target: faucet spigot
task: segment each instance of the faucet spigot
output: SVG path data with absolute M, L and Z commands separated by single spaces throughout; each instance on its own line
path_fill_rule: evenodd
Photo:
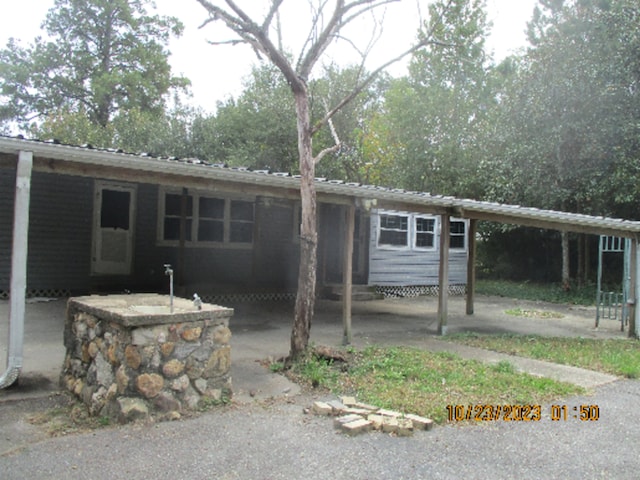
M 165 275 L 172 275 L 173 273 L 173 269 L 171 268 L 171 264 L 164 264 L 165 270 Z
M 203 309 L 202 308 L 202 301 L 200 297 L 199 297 L 197 293 L 194 293 L 193 298 L 193 303 L 195 307 L 199 310 Z

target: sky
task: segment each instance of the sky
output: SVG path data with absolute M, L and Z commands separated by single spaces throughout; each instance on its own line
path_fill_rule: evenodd
M 178 17 L 185 26 L 184 34 L 178 39 L 173 39 L 168 47 L 171 52 L 170 61 L 174 74 L 182 74 L 192 81 L 190 103 L 208 112 L 215 112 L 216 103 L 231 95 L 236 97 L 242 90 L 242 80 L 251 72 L 251 65 L 257 62 L 256 56 L 248 46 L 211 46 L 207 40 L 226 40 L 230 38 L 221 26 L 209 25 L 201 29 L 200 26 L 207 17 L 206 10 L 195 0 L 156 0 L 158 14 Z M 532 15 L 537 0 L 487 0 L 488 18 L 493 24 L 492 32 L 487 44 L 497 61 L 526 45 L 525 27 Z M 371 68 L 394 56 L 408 47 L 413 39 L 419 23 L 415 1 L 408 0 L 402 4 L 389 6 L 384 18 L 384 33 L 371 55 Z M 11 36 L 22 41 L 22 45 L 28 45 L 36 36 L 41 34 L 40 26 L 55 0 L 22 0 L 18 3 L 5 0 L 0 18 L 0 46 L 4 47 Z M 370 37 L 371 24 L 355 23 L 349 38 L 360 38 L 359 46 L 364 47 Z M 300 35 L 293 29 L 286 30 L 288 25 L 298 26 L 303 22 L 297 21 L 305 12 L 288 12 L 296 21 L 288 22 L 283 18 L 285 42 L 290 37 L 293 46 Z M 327 57 L 344 63 L 355 58 L 349 55 L 350 48 L 344 43 L 327 52 Z M 392 75 L 402 75 L 406 70 L 406 63 L 397 65 L 389 70 Z M 300 0 L 290 0 L 283 4 L 300 8 L 308 3 Z M 256 5 L 256 0 L 243 0 L 238 5 Z M 421 0 L 420 3 L 426 11 L 427 1 Z

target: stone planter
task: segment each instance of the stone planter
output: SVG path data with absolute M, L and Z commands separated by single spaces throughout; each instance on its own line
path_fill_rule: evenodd
M 169 297 L 153 294 L 87 296 L 69 299 L 64 335 L 66 354 L 61 376 L 62 386 L 72 392 L 86 404 L 93 415 L 110 417 L 122 422 L 153 416 L 160 418 L 179 418 L 182 411 L 199 409 L 203 403 L 222 401 L 231 397 L 229 320 L 233 314 L 233 309 L 207 304 L 197 309 L 190 300 L 175 298 L 173 314 L 169 310 Z

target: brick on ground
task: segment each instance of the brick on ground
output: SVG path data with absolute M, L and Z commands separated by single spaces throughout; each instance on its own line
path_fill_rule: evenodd
M 405 418 L 397 419 L 398 427 L 397 432 L 396 432 L 398 436 L 409 436 L 413 435 L 414 427 L 412 420 Z
M 360 402 L 356 402 L 353 406 L 355 408 L 359 408 L 369 410 L 372 412 L 376 412 L 381 409 L 380 408 L 376 406 Z
M 369 421 L 362 418 L 352 422 L 346 423 L 342 425 L 342 431 L 350 435 L 356 435 L 361 433 L 368 432 L 371 428 L 373 424 Z
M 312 412 L 317 415 L 331 416 L 329 415 L 331 415 L 333 411 L 332 407 L 328 403 L 320 401 L 315 401 L 313 404 L 312 408 Z
M 343 396 L 339 398 L 341 399 L 340 400 L 345 406 L 350 407 L 354 407 L 357 402 L 355 397 L 349 396 Z
M 382 429 L 383 432 L 388 433 L 397 433 L 399 426 L 397 417 L 383 416 Z
M 382 428 L 384 417 L 380 415 L 376 414 L 369 414 L 367 417 L 368 420 L 372 422 L 372 428 L 375 430 L 381 430 Z
M 336 428 L 340 428 L 345 424 L 363 419 L 364 418 L 359 415 L 353 414 L 348 414 L 350 415 L 345 415 L 337 417 L 334 420 L 334 427 Z
M 361 415 L 365 417 L 371 413 L 371 411 L 366 409 L 352 407 L 348 407 L 344 409 L 344 413 L 347 414 L 354 414 Z
M 425 417 L 420 416 L 413 414 L 406 414 L 406 418 L 412 421 L 415 429 L 426 430 L 431 430 L 434 424 L 433 420 Z
M 399 412 L 391 410 L 384 409 L 380 409 L 376 412 L 380 415 L 387 417 L 398 418 L 403 416 L 403 414 Z
M 342 402 L 335 400 L 327 402 L 327 403 L 332 409 L 332 414 L 335 415 L 339 415 L 343 413 L 346 408 L 344 404 Z

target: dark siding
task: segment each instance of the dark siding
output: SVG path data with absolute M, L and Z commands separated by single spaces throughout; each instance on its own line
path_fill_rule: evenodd
M 29 227 L 28 268 L 27 290 L 69 290 L 73 292 L 87 292 L 89 284 L 91 246 L 92 237 L 93 180 L 86 178 L 34 172 L 32 178 Z
M 230 291 L 245 292 L 256 290 L 272 290 L 285 289 L 295 282 L 297 271 L 297 247 L 292 245 L 292 206 L 278 201 L 257 198 L 255 208 L 256 228 L 253 248 L 213 248 L 186 246 L 184 256 L 184 281 L 187 296 L 194 290 L 201 294 Z M 161 291 L 168 290 L 168 280 L 164 274 L 163 264 L 170 263 L 178 272 L 178 247 L 158 246 L 158 197 L 159 187 L 155 185 L 139 185 L 134 260 L 134 276 L 131 280 L 131 289 Z
M 259 199 L 256 205 L 256 216 L 259 220 L 257 231 L 257 240 L 254 246 L 254 257 L 255 261 L 254 278 L 257 285 L 269 289 L 290 289 L 296 284 L 298 267 L 299 249 L 298 243 L 294 243 L 293 208 L 293 203 L 280 202 L 269 199 Z
M 13 212 L 16 169 L 0 168 L 0 296 L 6 295 L 9 289 L 10 279 L 12 242 L 13 218 Z
M 158 219 L 158 185 L 138 184 L 135 214 L 135 225 L 132 276 L 91 275 L 91 257 L 95 179 L 34 172 L 32 179 L 30 215 L 28 265 L 28 290 L 36 293 L 48 291 L 68 291 L 74 294 L 105 291 L 167 291 L 169 282 L 164 273 L 164 263 L 170 263 L 177 269 L 178 251 L 176 247 L 159 246 L 157 237 Z M 185 247 L 184 284 L 206 293 L 207 287 L 223 291 L 288 290 L 295 286 L 298 265 L 299 245 L 293 241 L 293 204 L 285 201 L 259 198 L 256 202 L 256 228 L 253 248 L 236 249 Z M 10 279 L 11 239 L 15 169 L 0 169 L 0 176 L 0 291 L 8 291 Z

